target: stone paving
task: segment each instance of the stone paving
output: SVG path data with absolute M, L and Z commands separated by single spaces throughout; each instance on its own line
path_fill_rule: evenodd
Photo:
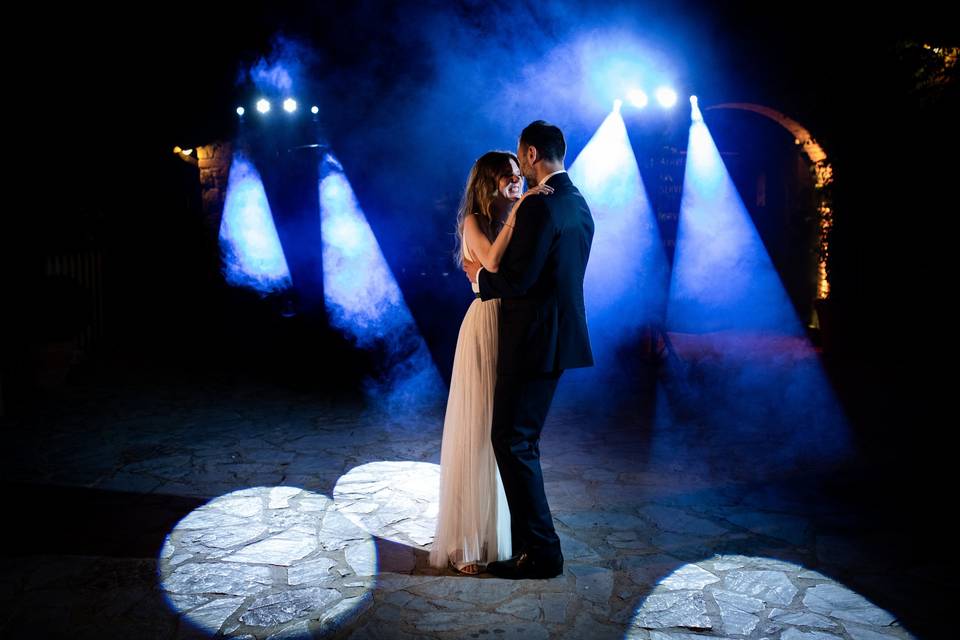
M 814 479 L 793 473 L 759 483 L 710 471 L 685 451 L 668 460 L 644 455 L 654 444 L 628 413 L 594 418 L 561 406 L 550 415 L 541 446 L 546 487 L 566 558 L 564 575 L 551 580 L 505 581 L 490 576 L 466 577 L 429 567 L 427 560 L 436 514 L 442 408 L 398 419 L 353 404 L 258 384 L 210 381 L 205 384 L 119 384 L 82 388 L 62 404 L 67 408 L 32 428 L 14 421 L 5 427 L 16 445 L 6 464 L 9 479 L 19 487 L 42 485 L 133 496 L 191 498 L 146 552 L 71 553 L 69 538 L 92 523 L 61 521 L 63 547 L 5 554 L 0 592 L 5 603 L 0 629 L 4 637 L 183 638 L 219 636 L 276 640 L 292 638 L 612 638 L 679 640 L 708 637 L 760 640 L 888 640 L 918 637 L 900 617 L 911 614 L 910 584 L 932 584 L 940 571 L 904 560 L 898 531 L 869 527 L 846 504 L 827 499 Z M 114 521 L 124 521 L 124 509 L 113 509 Z M 123 525 L 136 538 L 138 521 Z

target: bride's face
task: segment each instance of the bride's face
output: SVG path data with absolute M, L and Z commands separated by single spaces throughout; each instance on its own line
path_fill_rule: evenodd
M 498 191 L 500 196 L 508 200 L 513 201 L 518 200 L 522 194 L 522 178 L 519 167 L 515 161 L 510 159 L 510 166 L 512 172 L 501 176 L 498 183 Z

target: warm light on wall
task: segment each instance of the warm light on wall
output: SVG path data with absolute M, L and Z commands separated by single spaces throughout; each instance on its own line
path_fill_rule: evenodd
M 197 158 L 193 154 L 195 149 L 191 148 L 184 149 L 178 145 L 173 147 L 173 153 L 182 160 L 190 164 L 197 165 Z

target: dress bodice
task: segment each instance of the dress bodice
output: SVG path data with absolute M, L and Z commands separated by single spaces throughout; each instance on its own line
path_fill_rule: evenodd
M 472 254 L 467 246 L 466 240 L 464 237 L 462 244 L 462 254 L 465 259 L 471 261 L 475 261 Z M 474 293 L 479 293 L 479 286 L 477 282 L 470 281 L 471 287 Z

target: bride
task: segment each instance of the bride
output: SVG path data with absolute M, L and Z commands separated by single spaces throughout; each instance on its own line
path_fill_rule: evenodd
M 439 506 L 435 535 L 429 559 L 431 565 L 440 568 L 448 565 L 460 573 L 474 575 L 488 562 L 511 557 L 510 515 L 490 439 L 494 391 L 496 379 L 500 299 L 480 301 L 477 284 L 472 283 L 476 297 L 471 303 L 462 322 L 456 347 L 442 437 Z M 512 235 L 517 208 L 524 198 L 537 193 L 550 193 L 552 189 L 545 185 L 534 187 L 522 195 L 522 179 L 517 158 L 512 152 L 490 151 L 479 158 L 471 169 L 458 213 L 457 224 L 457 260 L 479 261 L 486 270 L 496 272 Z

